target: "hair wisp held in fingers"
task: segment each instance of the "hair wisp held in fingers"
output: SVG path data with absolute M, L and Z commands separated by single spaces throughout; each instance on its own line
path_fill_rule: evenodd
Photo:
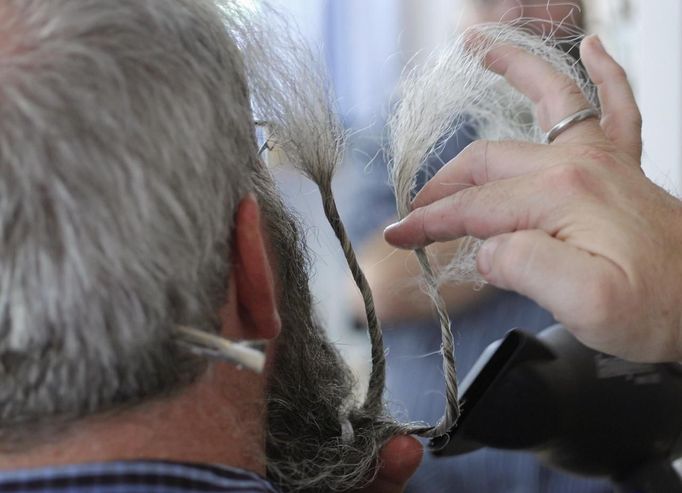
M 563 41 L 541 38 L 517 25 L 485 24 L 472 27 L 458 38 L 435 51 L 420 65 L 405 73 L 401 82 L 398 100 L 389 122 L 389 149 L 391 157 L 391 178 L 394 185 L 399 216 L 403 219 L 411 210 L 411 203 L 415 193 L 416 177 L 429 157 L 437 155 L 445 141 L 466 124 L 477 138 L 494 141 L 511 140 L 535 143 L 545 143 L 547 131 L 540 126 L 532 101 L 488 68 L 499 57 L 504 57 L 505 48 L 522 49 L 547 61 L 560 73 L 575 81 L 587 100 L 598 108 L 598 102 L 594 86 L 587 77 L 582 66 L 569 55 L 556 47 Z M 479 241 L 471 240 L 441 273 L 441 282 L 482 281 L 475 268 L 475 251 L 480 245 Z M 452 182 L 453 191 L 463 184 Z
M 413 68 L 404 74 L 399 91 L 399 97 L 389 122 L 389 150 L 391 157 L 390 175 L 394 187 L 398 212 L 401 220 L 411 212 L 418 175 L 429 158 L 437 155 L 446 141 L 466 124 L 478 138 L 497 141 L 508 140 L 541 143 L 545 142 L 546 134 L 539 124 L 532 101 L 507 83 L 501 76 L 488 69 L 497 56 L 504 56 L 505 47 L 525 50 L 546 60 L 560 72 L 576 82 L 588 101 L 596 102 L 596 92 L 585 76 L 582 67 L 569 55 L 557 48 L 558 42 L 542 38 L 523 29 L 518 25 L 485 24 L 471 28 L 457 39 L 431 54 L 421 65 Z M 463 239 L 459 252 L 440 272 L 434 270 L 424 249 L 417 249 L 415 253 L 422 267 L 425 289 L 433 301 L 441 325 L 447 403 L 444 417 L 429 434 L 436 437 L 454 423 L 458 414 L 457 389 L 453 341 L 447 309 L 437 287 L 444 282 L 484 282 L 476 268 L 476 255 L 482 242 L 474 238 Z M 464 184 L 452 183 L 453 193 Z

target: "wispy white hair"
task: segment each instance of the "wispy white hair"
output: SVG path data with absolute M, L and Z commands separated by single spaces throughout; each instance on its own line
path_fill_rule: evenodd
M 345 150 L 346 133 L 337 114 L 334 97 L 320 54 L 305 41 L 293 23 L 287 21 L 286 16 L 265 3 L 255 12 L 247 12 L 235 7 L 228 10 L 232 29 L 245 61 L 255 119 L 267 127 L 267 133 L 277 147 L 286 154 L 287 161 L 315 183 L 330 183 Z
M 498 75 L 484 68 L 483 59 L 490 50 L 501 45 L 517 46 L 550 62 L 556 69 L 576 82 L 588 101 L 598 104 L 594 86 L 586 76 L 581 65 L 564 51 L 556 49 L 557 41 L 540 37 L 524 29 L 521 23 L 512 25 L 496 24 L 484 24 L 472 27 L 455 40 L 435 51 L 420 65 L 405 73 L 401 81 L 398 101 L 389 123 L 389 149 L 392 160 L 391 173 L 400 218 L 409 213 L 415 189 L 416 177 L 427 159 L 438 152 L 441 145 L 465 124 L 473 128 L 473 132 L 478 138 L 490 140 L 515 140 L 539 143 L 545 143 L 545 133 L 539 126 L 532 102 Z M 480 281 L 474 265 L 475 256 L 465 247 L 448 267 L 444 281 Z M 466 43 L 475 37 L 478 41 Z
M 305 42 L 299 32 L 281 14 L 264 5 L 257 15 L 245 16 L 237 10 L 230 13 L 236 37 L 244 56 L 255 116 L 267 127 L 269 137 L 290 163 L 318 186 L 322 199 L 323 208 L 331 226 L 339 240 L 353 276 L 364 298 L 372 347 L 372 371 L 365 406 L 377 415 L 383 411 L 383 394 L 385 383 L 385 358 L 380 324 L 375 312 L 370 288 L 358 262 L 339 215 L 332 191 L 332 179 L 343 157 L 347 136 L 336 110 L 335 100 L 324 65 L 315 49 Z
M 545 134 L 538 124 L 532 102 L 498 75 L 486 69 L 483 63 L 486 54 L 496 46 L 505 45 L 517 46 L 550 62 L 556 69 L 576 82 L 588 100 L 596 104 L 597 100 L 594 87 L 587 79 L 580 65 L 566 53 L 556 48 L 556 42 L 524 30 L 521 23 L 516 25 L 488 24 L 476 26 L 432 53 L 418 66 L 406 72 L 401 80 L 398 100 L 389 122 L 389 153 L 391 157 L 390 175 L 394 186 L 398 212 L 401 219 L 410 212 L 418 175 L 429 157 L 437 154 L 444 142 L 464 125 L 470 126 L 479 138 L 494 140 L 516 140 L 544 144 Z M 438 292 L 438 285 L 444 282 L 483 281 L 475 267 L 476 255 L 481 242 L 470 237 L 461 246 L 454 258 L 440 271 L 434 271 L 424 250 L 419 249 L 415 252 L 422 267 L 426 293 L 432 298 L 439 318 L 442 335 L 447 404 L 445 417 L 437 426 L 442 429 L 452 424 L 457 404 L 457 390 L 453 341 L 447 309 Z

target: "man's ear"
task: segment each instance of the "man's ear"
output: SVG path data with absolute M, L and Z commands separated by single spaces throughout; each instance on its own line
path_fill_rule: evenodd
M 232 250 L 232 288 L 236 291 L 230 298 L 236 300 L 237 312 L 241 328 L 242 336 L 246 339 L 259 339 L 268 340 L 277 337 L 281 328 L 281 324 L 278 307 L 274 270 L 269 255 L 264 231 L 262 227 L 260 207 L 255 196 L 249 193 L 240 203 L 236 214 Z

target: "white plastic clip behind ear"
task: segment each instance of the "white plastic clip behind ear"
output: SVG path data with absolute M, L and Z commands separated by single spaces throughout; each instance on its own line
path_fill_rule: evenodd
M 262 373 L 265 365 L 264 343 L 260 341 L 245 341 L 235 342 L 219 336 L 187 326 L 175 326 L 176 338 L 188 346 L 195 352 L 206 357 L 223 360 L 237 366 L 242 367 L 257 373 Z

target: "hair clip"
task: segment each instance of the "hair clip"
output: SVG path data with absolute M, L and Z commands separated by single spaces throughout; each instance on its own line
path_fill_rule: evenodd
M 189 347 L 192 352 L 208 358 L 221 360 L 235 365 L 239 368 L 244 368 L 261 374 L 265 365 L 265 342 L 256 340 L 235 342 L 220 336 L 190 327 L 184 326 L 175 326 L 176 339 Z
M 266 150 L 271 151 L 274 147 L 274 145 L 269 137 L 268 138 L 264 129 L 263 134 L 265 135 L 265 139 L 263 143 L 260 147 L 258 151 L 258 156 L 261 156 Z M 265 129 L 270 125 L 268 121 L 262 120 L 254 120 L 254 125 L 257 127 L 262 127 Z
M 258 151 L 258 155 L 260 156 L 267 150 L 269 151 L 273 149 L 274 146 L 270 144 L 270 143 L 269 139 L 262 144 Z

